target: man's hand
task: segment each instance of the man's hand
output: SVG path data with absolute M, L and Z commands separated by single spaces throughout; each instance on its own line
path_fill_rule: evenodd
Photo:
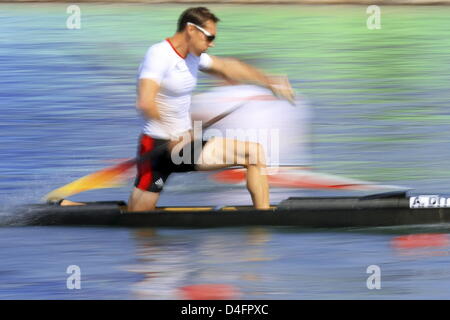
M 270 77 L 270 83 L 269 88 L 275 96 L 281 99 L 285 99 L 289 101 L 292 105 L 295 105 L 295 95 L 291 85 L 287 77 L 288 76 L 283 76 L 279 77 Z

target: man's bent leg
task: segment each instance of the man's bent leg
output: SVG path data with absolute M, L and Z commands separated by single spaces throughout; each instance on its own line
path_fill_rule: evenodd
M 261 209 L 270 209 L 269 192 L 269 186 L 267 176 L 265 159 L 263 147 L 259 143 L 247 142 L 245 144 L 247 175 L 247 187 L 252 197 L 253 202 L 256 208 Z M 241 150 L 237 150 L 238 153 Z
M 129 199 L 128 204 L 128 212 L 147 211 L 153 210 L 156 208 L 156 204 L 159 198 L 160 193 L 145 191 L 135 187 L 132 192 Z
M 197 165 L 198 170 L 213 170 L 232 166 L 241 165 L 247 168 L 247 189 L 249 190 L 253 204 L 258 209 L 270 209 L 269 190 L 269 186 L 266 171 L 266 166 L 265 162 L 264 151 L 261 145 L 257 143 L 240 141 L 231 139 L 213 138 L 204 147 L 200 157 L 202 162 Z
M 247 165 L 247 188 L 251 194 L 253 205 L 258 209 L 270 209 L 269 192 L 269 188 L 267 176 L 262 170 L 265 170 L 265 167 L 254 165 Z

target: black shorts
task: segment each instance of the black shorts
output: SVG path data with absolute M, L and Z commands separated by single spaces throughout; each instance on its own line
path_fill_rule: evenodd
M 139 141 L 138 150 L 138 157 L 150 151 L 151 153 L 150 159 L 141 161 L 137 165 L 137 173 L 135 181 L 135 187 L 145 191 L 157 192 L 161 192 L 166 181 L 170 174 L 174 172 L 187 172 L 196 170 L 196 163 L 199 157 L 201 150 L 207 141 L 194 141 L 183 147 L 179 153 L 175 164 L 168 148 L 169 140 L 158 139 L 142 134 Z

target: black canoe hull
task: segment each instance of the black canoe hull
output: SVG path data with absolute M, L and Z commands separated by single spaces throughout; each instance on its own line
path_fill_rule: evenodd
M 247 226 L 289 226 L 331 228 L 352 227 L 367 227 L 450 223 L 450 208 L 426 208 L 416 209 L 410 208 L 410 200 L 404 193 L 385 194 L 366 197 L 291 198 L 282 202 L 269 211 L 256 210 L 248 207 L 236 207 L 226 210 L 216 210 L 207 207 L 181 208 L 163 208 L 155 211 L 132 213 L 126 212 L 126 204 L 122 202 L 106 202 L 90 203 L 84 206 L 62 206 L 45 204 L 29 206 L 18 212 L 8 224 L 35 225 L 95 225 L 141 227 L 171 227 L 196 228 Z

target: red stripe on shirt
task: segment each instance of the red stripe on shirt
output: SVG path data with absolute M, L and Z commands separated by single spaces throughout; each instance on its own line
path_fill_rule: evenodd
M 166 40 L 170 45 L 174 51 L 175 51 L 177 55 L 181 57 L 183 59 L 184 59 L 188 56 L 187 55 L 183 57 L 176 49 L 170 41 L 168 37 Z

